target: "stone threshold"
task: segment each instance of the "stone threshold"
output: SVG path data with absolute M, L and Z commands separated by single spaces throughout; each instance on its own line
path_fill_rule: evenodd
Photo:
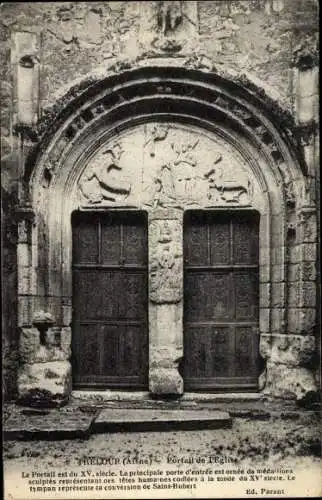
M 96 433 L 115 432 L 135 432 L 158 431 L 191 430 L 230 428 L 232 427 L 232 420 L 227 412 L 217 411 L 206 411 L 175 409 L 171 410 L 157 409 L 110 409 L 104 408 L 92 422 L 92 431 Z
M 178 398 L 153 398 L 149 392 L 145 391 L 120 391 L 104 390 L 100 391 L 78 390 L 74 390 L 72 393 L 72 400 L 77 401 L 78 400 L 92 402 L 90 401 L 100 402 L 121 401 L 119 402 L 132 401 L 136 402 L 139 401 L 149 401 L 154 403 L 152 404 L 179 404 L 183 402 L 188 402 L 197 403 L 203 401 L 225 402 L 236 401 L 257 401 L 266 399 L 262 393 L 255 392 L 251 393 L 209 393 L 187 392 Z
M 125 409 L 138 411 L 147 410 L 157 411 L 160 410 L 179 410 L 199 412 L 216 411 L 227 412 L 230 417 L 247 418 L 255 420 L 269 420 L 273 404 L 266 405 L 266 397 L 260 393 L 185 393 L 182 397 L 174 399 L 168 398 L 158 399 L 152 398 L 150 393 L 146 392 L 92 391 L 75 391 L 72 393 L 71 404 L 83 406 L 89 410 L 98 409 L 113 409 L 116 411 L 119 409 Z

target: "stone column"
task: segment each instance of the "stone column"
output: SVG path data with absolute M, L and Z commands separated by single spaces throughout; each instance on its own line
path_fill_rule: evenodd
M 182 240 L 182 212 L 157 209 L 149 215 L 149 390 L 153 396 L 180 396 L 183 392 L 183 380 L 178 370 L 179 363 L 183 355 L 183 331 L 182 327 L 183 305 L 183 263 Z

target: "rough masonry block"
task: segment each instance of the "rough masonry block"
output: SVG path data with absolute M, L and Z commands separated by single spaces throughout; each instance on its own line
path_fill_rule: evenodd
M 49 362 L 26 364 L 19 369 L 18 378 L 18 383 L 19 403 L 33 406 L 59 406 L 67 401 L 72 389 L 71 366 L 68 361 L 54 361 Z

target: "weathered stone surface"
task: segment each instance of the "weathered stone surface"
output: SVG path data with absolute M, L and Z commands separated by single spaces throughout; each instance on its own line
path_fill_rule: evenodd
M 57 409 L 16 409 L 9 417 L 6 421 L 3 434 L 5 440 L 17 440 L 15 439 L 27 440 L 32 439 L 53 440 L 79 438 L 83 439 L 89 437 L 91 424 L 94 418 L 95 414 L 91 413 L 87 413 L 77 408 L 70 408 L 66 407 Z
M 46 335 L 46 341 L 45 345 L 40 344 L 39 331 L 34 327 L 32 328 L 21 328 L 19 352 L 20 352 L 20 359 L 26 363 L 45 363 L 51 361 L 60 361 L 67 360 L 70 354 L 69 352 L 70 346 L 70 338 L 65 337 L 65 344 L 62 343 L 62 348 L 56 344 L 57 340 L 57 327 L 50 328 Z
M 32 322 L 37 328 L 41 328 L 46 327 L 46 329 L 54 324 L 54 319 L 51 313 L 40 310 L 41 311 L 36 311 L 33 316 Z
M 71 355 L 71 341 L 72 335 L 71 328 L 69 327 L 62 327 L 61 330 L 61 349 L 65 354 L 67 360 Z
M 296 72 L 295 82 L 297 87 L 296 90 L 296 94 L 297 98 L 295 104 L 297 120 L 301 123 L 310 122 L 315 118 L 318 99 L 317 98 L 316 92 L 318 77 L 318 69 L 316 65 L 314 67 L 298 70 Z
M 261 373 L 259 377 L 258 378 L 258 389 L 259 391 L 263 391 L 263 388 L 264 390 L 266 384 L 267 376 L 266 367 Z
M 259 346 L 259 352 L 261 357 L 265 359 L 266 359 L 270 358 L 271 352 L 272 339 L 272 335 L 271 334 L 267 334 L 261 333 L 260 337 Z
M 315 212 L 307 212 L 303 211 L 299 214 L 302 233 L 302 238 L 303 242 L 308 243 L 315 243 L 317 240 L 317 225 L 316 216 Z
M 276 308 L 284 308 L 285 306 L 286 286 L 285 282 L 281 282 L 283 283 L 272 283 L 271 288 L 271 307 Z
M 289 264 L 288 267 L 288 273 L 287 275 L 289 283 L 296 282 L 299 280 L 300 280 L 301 274 L 301 265 L 299 264 Z
M 182 307 L 182 301 L 174 304 L 158 304 L 150 303 L 149 310 L 149 324 L 150 328 L 149 335 L 149 386 L 151 394 L 181 394 L 183 389 L 183 384 L 182 379 L 178 372 L 179 364 L 183 354 Z
M 296 282 L 292 283 L 289 289 L 289 307 L 302 307 L 304 308 L 309 307 L 313 308 L 316 304 L 316 286 L 315 282 L 305 281 Z
M 272 307 L 271 312 L 271 331 L 275 333 L 276 332 L 281 333 L 279 332 L 283 332 L 285 330 L 286 320 L 286 310 L 287 309 L 283 308 Z
M 18 377 L 18 385 L 19 399 L 20 403 L 32 406 L 58 406 L 65 402 L 70 394 L 71 390 L 71 364 L 67 361 L 54 361 L 47 362 L 28 364 L 23 365 L 19 370 Z
M 314 333 L 316 326 L 316 315 L 317 313 L 315 308 L 295 308 L 289 307 L 288 312 L 288 329 L 290 333 L 298 334 L 307 335 Z
M 150 347 L 149 365 L 151 369 L 164 368 L 172 368 L 177 366 L 182 357 L 182 348 L 172 347 L 159 345 L 155 345 L 151 344 Z
M 39 332 L 36 328 L 32 327 L 32 328 L 20 328 L 19 350 L 21 359 L 24 362 L 28 362 L 33 361 L 35 357 L 35 353 L 36 353 L 39 347 Z
M 302 279 L 305 281 L 315 281 L 317 278 L 316 262 L 303 262 L 301 270 L 302 275 Z
M 305 261 L 312 262 L 316 262 L 317 254 L 317 244 L 315 243 L 304 243 L 303 246 L 304 247 L 303 252 L 304 255 L 303 256 Z
M 317 395 L 318 390 L 314 376 L 309 369 L 302 367 L 292 367 L 269 361 L 267 364 L 267 375 L 264 393 L 274 397 L 289 399 L 295 399 L 299 402 L 306 399 L 314 398 L 314 395 Z
M 63 361 L 67 359 L 66 355 L 63 350 L 55 346 L 43 346 L 41 345 L 35 354 L 34 360 L 32 360 L 36 363 L 44 363 L 56 361 Z
M 283 364 L 290 366 L 302 366 L 309 365 L 315 357 L 315 337 L 311 336 L 279 335 L 272 335 L 270 357 L 271 362 Z
M 272 265 L 271 268 L 271 281 L 274 282 L 282 282 L 284 278 L 284 266 L 280 264 L 278 265 Z
M 268 308 L 260 308 L 259 314 L 260 326 L 261 331 L 266 332 L 270 330 L 270 311 L 272 311 Z
M 30 250 L 29 246 L 25 243 L 19 243 L 17 246 L 17 257 L 19 265 L 19 266 L 24 267 L 28 267 L 30 263 Z
M 267 308 L 270 306 L 271 288 L 271 283 L 270 283 L 265 282 L 260 284 L 260 307 L 263 308 Z
M 183 391 L 183 380 L 179 373 L 177 369 L 173 368 L 163 368 L 161 367 L 156 369 L 150 370 L 149 377 L 149 389 L 152 395 L 157 396 L 178 396 L 182 395 Z

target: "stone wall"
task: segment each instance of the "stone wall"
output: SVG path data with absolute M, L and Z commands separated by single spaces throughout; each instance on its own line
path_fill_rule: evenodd
M 59 115 L 58 124 L 63 121 L 66 107 L 97 82 L 112 74 L 120 74 L 128 68 L 153 64 L 198 69 L 224 77 L 265 99 L 267 109 L 271 109 L 302 146 L 297 155 L 306 164 L 309 196 L 315 204 L 318 190 L 316 157 L 317 151 L 316 122 L 318 118 L 317 93 L 317 2 L 313 0 L 270 0 L 185 2 L 126 2 L 48 3 L 5 3 L 1 5 L 1 46 L 0 50 L 2 106 L 1 128 L 3 207 L 5 219 L 3 244 L 5 276 L 8 285 L 4 289 L 5 392 L 7 397 L 14 397 L 16 383 L 14 379 L 19 363 L 16 301 L 17 271 L 15 250 L 18 236 L 22 252 L 25 244 L 16 224 L 20 219 L 13 209 L 16 203 L 22 203 L 26 192 L 23 180 L 32 168 L 38 143 Z M 316 225 L 309 222 L 310 214 L 303 208 L 301 217 L 307 221 L 299 227 L 296 216 L 292 227 L 293 207 L 289 200 L 289 281 L 295 283 L 288 298 L 286 323 L 294 338 L 287 347 L 277 328 L 268 350 L 263 345 L 262 350 L 272 368 L 268 384 L 274 387 L 274 373 L 293 366 L 306 370 L 312 359 L 308 360 L 305 353 L 316 332 L 303 329 L 315 315 L 316 252 L 315 245 L 317 240 Z M 275 303 L 275 316 L 284 314 L 283 307 Z M 305 391 L 310 392 L 311 376 L 305 372 L 310 387 Z M 274 395 L 284 395 L 285 391 L 277 389 Z M 32 281 L 32 276 L 26 275 L 24 282 Z M 285 321 L 279 318 L 276 324 Z M 316 322 L 312 319 L 312 330 Z
M 155 2 L 146 2 L 144 8 L 141 2 L 96 2 L 75 4 L 71 2 L 51 3 L 44 9 L 42 3 L 33 2 L 25 5 L 12 3 L 2 4 L 1 41 L 2 79 L 6 82 L 3 87 L 8 110 L 4 112 L 4 136 L 8 136 L 10 129 L 9 111 L 12 94 L 10 72 L 11 50 L 15 32 L 25 32 L 36 36 L 34 49 L 37 60 L 41 66 L 40 113 L 56 103 L 58 96 L 62 97 L 74 83 L 86 80 L 100 66 L 103 71 L 113 64 L 125 63 L 138 57 L 163 56 L 170 53 L 173 57 L 204 57 L 204 65 L 211 61 L 215 64 L 217 71 L 246 77 L 267 91 L 270 96 L 279 99 L 282 106 L 292 111 L 295 98 L 292 67 L 296 56 L 300 53 L 315 54 L 317 37 L 317 3 L 313 0 L 273 0 L 184 2 L 197 5 L 191 6 L 182 21 L 184 33 L 194 37 L 191 47 L 185 37 L 181 37 L 176 47 L 169 36 L 169 47 L 154 43 L 147 47 L 147 33 L 142 26 L 150 17 L 155 18 Z

